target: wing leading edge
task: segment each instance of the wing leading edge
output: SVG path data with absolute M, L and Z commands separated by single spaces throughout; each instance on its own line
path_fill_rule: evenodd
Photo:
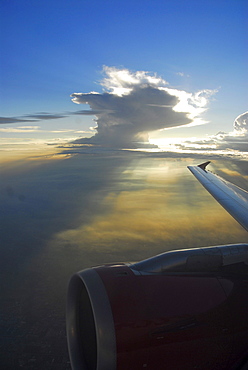
M 242 226 L 248 231 L 248 192 L 212 173 L 206 170 L 207 165 L 211 162 L 206 162 L 196 166 L 188 166 L 188 168 L 198 180 L 206 189 L 240 224 Z

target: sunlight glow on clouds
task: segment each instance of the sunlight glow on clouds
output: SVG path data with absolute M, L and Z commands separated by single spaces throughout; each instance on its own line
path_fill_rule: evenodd
M 108 92 L 108 91 L 116 95 L 121 96 L 131 93 L 134 87 L 142 84 L 143 85 L 147 84 L 154 87 L 168 85 L 168 82 L 159 77 L 155 74 L 153 75 L 149 75 L 148 72 L 142 71 L 138 71 L 133 73 L 127 69 L 119 69 L 112 67 L 104 66 L 103 71 L 106 76 L 101 83 L 104 89 Z
M 78 147 L 86 145 L 111 148 L 128 149 L 159 150 L 180 153 L 200 153 L 208 155 L 215 154 L 247 158 L 248 148 L 248 111 L 235 118 L 232 132 L 219 132 L 215 135 L 204 137 L 193 137 L 186 139 L 182 137 L 172 138 L 168 130 L 177 128 L 201 125 L 207 123 L 202 117 L 217 90 L 202 89 L 196 92 L 190 92 L 170 86 L 168 82 L 156 74 L 145 71 L 131 71 L 127 69 L 104 66 L 103 71 L 103 77 L 99 84 L 103 92 L 75 93 L 71 95 L 73 102 L 77 104 L 86 104 L 90 107 L 72 112 L 56 113 L 40 112 L 14 117 L 0 117 L 0 132 L 6 137 L 16 136 L 16 138 L 30 133 L 30 138 L 44 138 L 43 142 L 50 144 L 50 140 L 54 140 L 60 144 L 64 139 L 64 145 L 74 145 Z M 88 124 L 80 127 L 74 125 L 73 116 L 91 116 L 95 116 L 95 125 Z M 39 126 L 28 125 L 29 123 L 40 124 L 41 120 L 49 124 L 49 128 L 44 130 Z M 53 126 L 52 121 L 63 118 L 62 127 Z M 10 124 L 23 125 L 25 121 L 27 126 L 10 127 Z M 166 139 L 161 137 L 166 135 Z
M 232 218 L 195 180 L 186 169 L 186 165 L 194 160 L 192 159 L 150 158 L 145 156 L 132 161 L 125 167 L 123 172 L 118 172 L 118 181 L 112 181 L 115 187 L 108 187 L 109 191 L 102 200 L 102 205 L 106 207 L 104 212 L 95 212 L 94 216 L 87 222 L 78 222 L 74 227 L 58 233 L 52 241 L 53 246 L 57 244 L 60 248 L 67 244 L 81 248 L 86 248 L 97 253 L 103 253 L 117 251 L 121 252 L 125 250 L 146 253 L 151 255 L 175 248 L 185 248 L 195 246 L 209 245 L 207 238 L 214 238 L 216 243 L 225 243 L 224 237 L 230 242 L 241 227 Z M 93 199 L 98 199 L 96 194 Z M 80 207 L 84 212 L 84 207 Z
M 11 133 L 22 133 L 35 132 L 39 131 L 40 127 L 41 126 L 19 126 L 21 127 L 12 128 L 14 127 L 0 128 L 0 132 Z
M 210 98 L 217 91 L 207 90 L 203 90 L 196 93 L 189 93 L 185 91 L 167 87 L 168 82 L 159 77 L 155 74 L 151 74 L 145 71 L 132 72 L 127 69 L 118 69 L 114 67 L 104 67 L 103 71 L 106 77 L 101 82 L 104 92 L 100 94 L 95 92 L 85 93 L 74 93 L 71 95 L 73 103 L 82 104 L 88 104 L 92 110 L 92 114 L 96 115 L 97 133 L 91 139 L 79 139 L 77 142 L 82 144 L 89 141 L 93 144 L 123 148 L 135 148 L 143 146 L 149 146 L 149 140 L 148 133 L 153 131 L 166 129 L 174 127 L 198 125 L 205 123 L 201 118 L 201 114 L 205 111 Z
M 235 119 L 234 124 L 234 131 L 245 134 L 247 135 L 248 133 L 248 111 L 240 115 Z
M 211 96 L 215 94 L 218 90 L 203 90 L 198 92 L 194 94 L 179 90 L 175 89 L 167 88 L 162 89 L 166 91 L 173 96 L 177 96 L 179 100 L 178 104 L 173 107 L 173 110 L 177 112 L 187 112 L 188 117 L 193 121 L 186 126 L 194 126 L 206 123 L 200 116 L 201 114 L 205 112 L 208 103 Z
M 245 112 L 236 118 L 233 124 L 234 130 L 228 133 L 224 132 L 220 132 L 215 135 L 210 136 L 204 139 L 193 139 L 182 142 L 177 146 L 183 149 L 189 149 L 189 148 L 197 150 L 207 148 L 212 150 L 217 151 L 223 150 L 235 153 L 235 150 L 237 153 L 241 152 L 248 153 L 248 112 Z

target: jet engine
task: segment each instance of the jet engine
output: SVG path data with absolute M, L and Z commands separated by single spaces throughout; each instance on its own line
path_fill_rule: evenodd
M 239 369 L 247 367 L 248 343 L 248 244 L 231 245 L 172 251 L 133 264 L 123 263 L 100 266 L 84 270 L 72 276 L 69 284 L 67 306 L 67 329 L 68 345 L 72 368 L 86 370 L 125 370 L 152 369 L 156 370 L 199 369 Z

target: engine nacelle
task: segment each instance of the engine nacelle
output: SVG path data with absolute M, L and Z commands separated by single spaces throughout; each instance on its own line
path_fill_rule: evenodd
M 67 314 L 67 334 L 72 369 L 102 370 L 174 369 L 232 369 L 240 366 L 248 354 L 248 245 L 244 244 L 173 251 L 133 264 L 114 264 L 97 267 L 79 272 L 71 278 L 68 291 Z

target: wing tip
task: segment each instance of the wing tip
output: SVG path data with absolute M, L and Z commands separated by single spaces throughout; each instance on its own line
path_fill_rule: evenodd
M 197 167 L 201 169 L 206 172 L 207 172 L 206 169 L 206 168 L 211 162 L 212 161 L 208 161 L 206 162 L 205 162 L 196 166 L 187 166 L 188 169 L 192 172 L 194 172 L 194 169 L 198 168 Z
M 206 171 L 206 167 L 212 162 L 210 161 L 206 161 L 208 162 L 205 162 L 197 166 L 198 167 L 205 171 Z

